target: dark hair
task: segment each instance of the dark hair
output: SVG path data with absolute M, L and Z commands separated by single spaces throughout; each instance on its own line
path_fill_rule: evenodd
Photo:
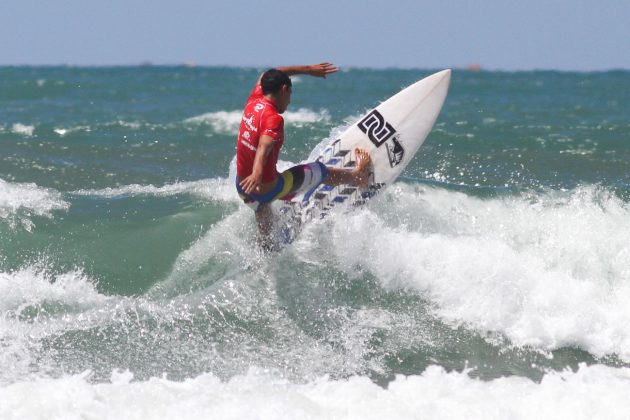
M 272 94 L 277 93 L 281 89 L 283 85 L 292 86 L 292 82 L 288 75 L 284 72 L 277 69 L 273 68 L 268 70 L 262 75 L 260 83 L 261 83 L 263 94 Z

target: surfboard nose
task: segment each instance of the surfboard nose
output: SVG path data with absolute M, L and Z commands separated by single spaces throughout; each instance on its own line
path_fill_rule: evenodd
M 440 103 L 443 102 L 447 94 L 450 84 L 452 69 L 446 69 L 441 71 L 440 71 L 433 74 L 424 79 L 430 83 L 431 88 L 431 92 L 434 92 L 434 98 L 439 98 Z
M 448 89 L 450 83 L 452 70 L 450 69 L 446 69 L 435 73 L 423 79 L 429 81 L 433 87 L 432 89 Z M 446 92 L 443 93 L 446 95 Z
M 452 73 L 451 69 L 445 69 L 435 74 L 436 78 L 439 78 L 446 79 L 446 81 L 450 83 L 451 73 Z

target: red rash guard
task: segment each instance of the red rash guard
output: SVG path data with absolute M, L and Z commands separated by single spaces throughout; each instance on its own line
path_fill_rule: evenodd
M 284 141 L 284 122 L 275 105 L 263 95 L 262 87 L 258 84 L 251 93 L 244 110 L 237 141 L 237 176 L 243 179 L 253 173 L 253 167 L 259 140 L 262 135 L 267 135 L 274 139 L 272 148 L 267 158 L 262 177 L 262 183 L 274 181 L 277 176 L 276 164 L 278 159 L 279 153 Z

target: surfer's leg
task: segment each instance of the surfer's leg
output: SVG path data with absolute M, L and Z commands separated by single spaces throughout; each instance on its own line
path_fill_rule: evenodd
M 273 219 L 273 214 L 270 203 L 260 203 L 255 213 L 259 234 L 257 241 L 260 246 L 265 249 L 270 249 L 273 245 L 272 237 Z
M 288 169 L 281 173 L 280 177 L 284 182 L 282 190 L 276 195 L 274 199 L 291 200 L 299 194 L 304 194 L 305 201 L 315 191 L 320 184 L 337 185 L 348 184 L 357 186 L 364 188 L 368 186 L 370 157 L 368 152 L 363 149 L 357 148 L 355 150 L 356 163 L 354 169 L 344 169 L 331 167 L 327 167 L 319 161 L 295 166 Z
M 284 186 L 282 190 L 275 198 L 289 201 L 299 194 L 310 195 L 323 181 L 327 175 L 327 167 L 320 162 L 311 162 L 313 163 L 302 164 L 289 168 L 280 174 L 284 181 Z
M 285 185 L 285 178 L 279 177 L 277 183 L 272 190 L 264 194 L 248 194 L 239 186 L 239 179 L 236 180 L 236 188 L 244 203 L 255 211 L 255 216 L 259 233 L 257 240 L 258 245 L 264 249 L 269 250 L 273 248 L 273 212 L 271 204 L 283 190 Z
M 369 169 L 370 157 L 368 152 L 363 149 L 357 148 L 355 149 L 356 163 L 355 168 L 350 170 L 346 169 L 328 167 L 328 176 L 324 179 L 323 183 L 335 186 L 345 184 L 349 184 L 364 188 L 368 186 Z

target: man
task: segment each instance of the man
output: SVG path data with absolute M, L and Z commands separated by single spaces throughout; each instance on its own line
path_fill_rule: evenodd
M 278 156 L 284 142 L 284 121 L 281 115 L 287 108 L 291 99 L 292 88 L 291 75 L 304 74 L 323 78 L 339 70 L 330 63 L 311 65 L 273 68 L 262 74 L 250 96 L 245 107 L 237 140 L 237 171 L 236 188 L 244 202 L 254 209 L 263 245 L 269 246 L 272 223 L 271 202 L 277 199 L 289 200 L 300 193 L 311 193 L 322 183 L 333 185 L 350 184 L 366 188 L 368 181 L 369 154 L 364 150 L 355 148 L 356 166 L 352 169 L 328 168 L 320 162 L 316 162 L 295 166 L 281 173 L 277 173 L 276 166 Z

